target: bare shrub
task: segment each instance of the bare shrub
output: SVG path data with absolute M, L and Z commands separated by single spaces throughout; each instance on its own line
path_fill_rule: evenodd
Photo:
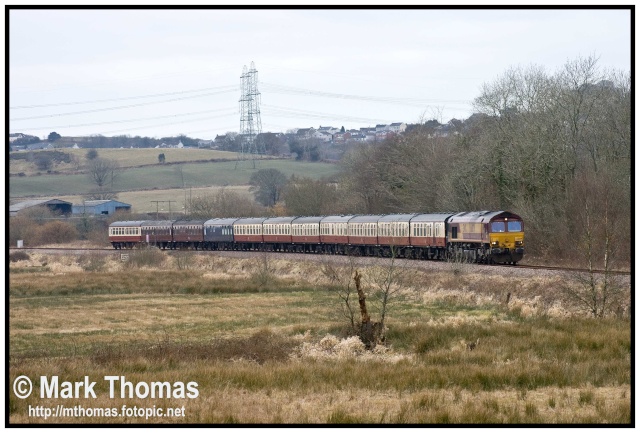
M 10 245 L 16 246 L 18 240 L 23 240 L 26 245 L 32 245 L 32 243 L 37 226 L 35 221 L 24 216 L 18 216 L 9 218 L 9 239 Z
M 161 266 L 165 259 L 165 255 L 159 250 L 155 248 L 146 248 L 144 249 L 131 251 L 129 255 L 129 259 L 126 263 L 126 266 L 130 268 L 152 267 L 156 267 Z
M 105 266 L 107 261 L 106 257 L 100 254 L 96 253 L 91 253 L 79 256 L 78 262 L 84 271 L 91 272 L 98 272 L 103 270 Z
M 36 244 L 59 244 L 71 242 L 79 239 L 78 230 L 71 224 L 63 221 L 50 221 L 37 228 L 35 239 Z
M 187 270 L 193 268 L 194 265 L 193 254 L 189 252 L 185 251 L 179 251 L 173 254 L 177 268 L 181 270 Z
M 274 333 L 267 329 L 261 329 L 248 337 L 217 338 L 209 343 L 195 342 L 181 343 L 165 340 L 152 345 L 145 344 L 124 348 L 120 346 L 102 346 L 92 354 L 92 360 L 100 365 L 119 363 L 128 360 L 141 358 L 158 362 L 191 362 L 195 360 L 245 360 L 263 364 L 270 361 L 283 361 L 288 360 L 296 344 L 294 340 Z
M 262 252 L 258 258 L 254 260 L 252 265 L 251 280 L 261 288 L 265 288 L 274 283 L 277 279 L 275 275 L 275 268 L 272 264 L 268 252 Z
M 26 252 L 22 251 L 19 251 L 12 253 L 9 255 L 9 259 L 11 262 L 15 262 L 28 260 L 31 258 L 30 257 Z

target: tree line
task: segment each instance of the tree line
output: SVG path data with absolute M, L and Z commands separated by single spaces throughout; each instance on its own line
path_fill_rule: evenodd
M 511 68 L 494 81 L 483 85 L 480 94 L 474 101 L 475 114 L 463 121 L 453 120 L 447 134 L 436 133 L 438 122 L 430 121 L 414 127 L 410 132 L 376 143 L 355 145 L 341 160 L 342 174 L 336 183 L 298 178 L 287 179 L 280 173 L 262 173 L 251 180 L 257 200 L 267 206 L 282 202 L 290 215 L 350 214 L 354 213 L 449 212 L 491 209 L 509 210 L 522 216 L 525 222 L 528 253 L 535 257 L 574 260 L 588 249 L 602 259 L 628 262 L 630 256 L 631 202 L 631 78 L 628 72 L 602 70 L 594 56 L 570 61 L 553 74 L 538 66 Z

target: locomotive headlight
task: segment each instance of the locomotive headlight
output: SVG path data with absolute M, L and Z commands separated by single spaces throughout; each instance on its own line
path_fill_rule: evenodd
M 491 244 L 492 246 L 496 246 L 498 245 L 498 241 L 496 240 L 497 241 L 492 241 Z
M 522 246 L 523 243 L 522 240 L 516 240 L 515 243 L 516 246 Z

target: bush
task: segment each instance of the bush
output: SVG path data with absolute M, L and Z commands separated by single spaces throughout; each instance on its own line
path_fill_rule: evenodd
M 97 158 L 98 157 L 98 153 L 96 149 L 89 149 L 86 154 L 86 159 L 91 160 L 93 160 Z
M 30 258 L 30 257 L 26 252 L 22 251 L 18 251 L 10 254 L 9 259 L 12 262 L 22 261 L 31 259 Z
M 155 248 L 147 248 L 149 249 L 144 249 L 132 251 L 129 254 L 129 259 L 126 263 L 126 267 L 137 267 L 137 268 L 145 266 L 154 267 L 159 267 L 164 261 L 166 257 L 164 253 L 159 250 Z
M 35 244 L 57 244 L 66 243 L 78 240 L 78 232 L 76 228 L 69 223 L 61 221 L 52 221 L 44 224 L 36 230 L 35 240 Z
M 16 246 L 18 240 L 23 240 L 25 245 L 33 245 L 34 236 L 37 226 L 33 220 L 24 216 L 9 217 L 9 237 L 10 245 Z

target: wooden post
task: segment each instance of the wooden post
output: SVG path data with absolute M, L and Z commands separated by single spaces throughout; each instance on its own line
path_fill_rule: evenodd
M 369 323 L 370 321 L 370 317 L 367 311 L 366 304 L 366 297 L 361 287 L 361 280 L 362 276 L 356 269 L 354 279 L 359 299 L 359 303 L 361 314 L 361 320 L 362 324 Z
M 356 289 L 358 294 L 361 317 L 360 338 L 367 349 L 371 349 L 375 347 L 379 336 L 379 323 L 372 323 L 366 307 L 366 297 L 361 285 L 361 281 L 362 275 L 356 270 L 354 278 Z

